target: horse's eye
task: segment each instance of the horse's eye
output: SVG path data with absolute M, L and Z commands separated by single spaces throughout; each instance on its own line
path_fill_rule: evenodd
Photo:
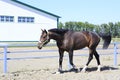
M 45 36 L 42 38 L 47 38 Z

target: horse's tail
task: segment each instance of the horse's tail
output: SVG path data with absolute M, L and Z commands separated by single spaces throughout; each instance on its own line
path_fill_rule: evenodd
M 103 49 L 107 49 L 109 45 L 111 42 L 112 37 L 111 34 L 107 34 L 107 35 L 100 33 L 99 35 L 103 40 L 104 41 L 103 45 Z

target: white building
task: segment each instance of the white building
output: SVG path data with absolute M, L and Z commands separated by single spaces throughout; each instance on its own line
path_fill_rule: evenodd
M 44 29 L 57 28 L 58 22 L 60 17 L 56 15 L 43 10 L 37 8 L 24 3 L 16 0 L 0 0 L 0 41 L 38 41 L 41 31 L 41 29 Z

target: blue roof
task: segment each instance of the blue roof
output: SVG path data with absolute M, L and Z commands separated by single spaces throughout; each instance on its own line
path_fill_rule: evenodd
M 41 9 L 35 7 L 27 4 L 19 1 L 17 0 L 10 0 L 12 1 L 20 4 L 24 6 L 27 6 L 28 7 L 36 10 L 50 15 L 58 18 L 62 18 L 59 16 L 54 14 Z

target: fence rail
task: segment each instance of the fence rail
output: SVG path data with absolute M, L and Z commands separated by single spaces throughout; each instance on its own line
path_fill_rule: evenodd
M 7 49 L 7 48 L 12 46 L 12 47 L 28 47 L 29 46 L 29 47 L 34 47 L 37 46 L 36 44 L 23 44 L 21 45 L 21 44 L 17 44 L 17 45 L 11 45 L 11 44 L 10 45 L 5 43 L 0 43 L 0 47 L 4 49 L 4 52 L 3 52 L 3 58 L 1 59 L 0 60 L 3 60 L 3 67 L 4 68 L 3 71 L 4 73 L 7 73 L 7 60 L 16 60 L 16 59 L 34 59 L 35 58 L 36 59 L 36 58 L 50 58 L 51 57 L 51 58 L 58 57 L 58 56 L 39 56 L 39 57 L 22 57 L 22 58 L 9 58 L 7 57 L 7 53 L 8 52 Z M 117 66 L 117 54 L 118 52 L 117 52 L 118 47 L 117 46 L 119 43 L 116 43 L 116 42 L 113 43 L 112 44 L 114 44 L 114 52 L 113 53 L 114 53 L 114 66 Z M 19 52 L 11 52 L 11 53 L 23 53 L 23 52 L 45 52 L 48 51 L 48 52 L 57 52 L 57 50 L 38 50 L 36 51 L 36 50 L 30 50 L 30 51 L 19 51 Z M 83 55 L 82 53 L 81 55 L 75 55 L 75 56 L 89 56 L 85 54 Z M 72 66 L 69 64 L 68 67 Z M 106 55 L 106 54 L 101 54 L 101 55 Z M 110 48 L 110 49 L 113 49 L 113 48 Z M 98 49 L 98 50 L 101 50 L 101 49 Z M 67 57 L 66 55 L 65 57 Z M 108 54 L 107 54 L 108 55 Z

